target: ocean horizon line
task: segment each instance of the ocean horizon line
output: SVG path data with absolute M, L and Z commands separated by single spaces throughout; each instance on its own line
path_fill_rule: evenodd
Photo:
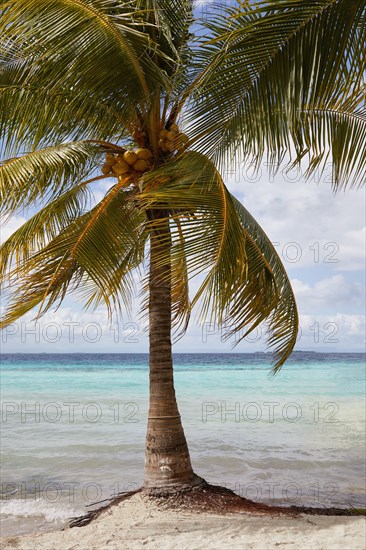
M 0 356 L 5 355 L 143 355 L 148 356 L 150 352 L 109 352 L 97 351 L 93 352 L 87 351 L 76 351 L 50 352 L 46 351 L 36 352 L 0 352 Z M 274 354 L 270 351 L 264 352 L 265 351 L 247 352 L 218 351 L 206 352 L 199 351 L 184 352 L 178 351 L 180 352 L 173 352 L 173 355 L 265 355 L 270 356 Z M 344 354 L 351 355 L 366 355 L 366 351 L 332 351 L 296 350 L 291 353 L 291 356 L 297 354 L 329 355 L 329 354 L 340 355 Z

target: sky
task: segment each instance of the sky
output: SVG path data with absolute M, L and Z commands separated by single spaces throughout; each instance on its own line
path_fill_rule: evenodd
M 334 352 L 354 351 L 365 351 L 365 197 L 365 189 L 352 189 L 333 193 L 331 186 L 330 168 L 321 176 L 315 175 L 306 182 L 300 170 L 288 172 L 282 168 L 273 177 L 264 162 L 257 175 L 249 164 L 234 165 L 223 174 L 230 190 L 247 208 L 257 220 L 275 245 L 290 278 L 297 300 L 300 316 L 300 333 L 295 349 Z M 139 316 L 137 297 L 132 317 L 109 321 L 105 310 L 101 308 L 94 312 L 84 310 L 71 294 L 57 311 L 49 312 L 37 322 L 32 321 L 36 312 L 29 314 L 0 333 L 1 351 L 5 353 L 65 352 L 114 353 L 140 353 L 148 351 L 146 321 Z M 198 325 L 193 314 L 187 334 L 175 344 L 174 351 L 182 353 L 241 352 L 266 351 L 265 331 L 262 327 L 232 348 L 235 341 L 225 341 L 219 330 L 209 322 Z M 16 214 L 1 230 L 1 239 L 5 240 L 26 218 Z M 96 191 L 96 200 L 102 198 L 106 188 L 101 186 Z M 198 288 L 199 280 L 193 280 L 192 291 Z

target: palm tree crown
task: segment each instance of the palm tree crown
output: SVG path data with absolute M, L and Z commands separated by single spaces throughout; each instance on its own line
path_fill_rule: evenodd
M 366 8 L 363 0 L 271 0 L 239 2 L 202 22 L 196 18 L 192 0 L 2 0 L 0 62 L 0 127 L 3 161 L 0 168 L 1 214 L 6 215 L 31 207 L 33 216 L 1 246 L 1 271 L 2 285 L 12 287 L 12 298 L 1 322 L 2 328 L 37 306 L 40 315 L 61 301 L 69 290 L 80 293 L 86 306 L 94 308 L 105 302 L 110 312 L 130 307 L 135 274 L 150 249 L 150 280 L 143 286 L 149 290 L 150 340 L 159 341 L 154 315 L 167 328 L 159 349 L 168 341 L 172 324 L 178 336 L 185 332 L 193 306 L 199 307 L 200 318 L 213 320 L 240 339 L 265 320 L 268 324 L 268 343 L 274 350 L 276 372 L 290 355 L 297 337 L 298 317 L 294 296 L 282 263 L 266 234 L 242 204 L 230 194 L 219 172 L 235 156 L 259 164 L 265 155 L 276 164 L 289 154 L 293 165 L 307 157 L 308 174 L 332 161 L 334 189 L 363 184 L 366 164 L 364 90 Z M 111 183 L 100 203 L 91 207 L 89 186 L 100 179 Z M 203 272 L 203 281 L 196 295 L 190 300 L 189 280 Z

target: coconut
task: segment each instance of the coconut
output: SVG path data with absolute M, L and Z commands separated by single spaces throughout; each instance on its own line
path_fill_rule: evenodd
M 101 170 L 102 174 L 106 175 L 110 173 L 112 170 L 112 169 L 111 165 L 107 164 L 103 164 L 103 167 L 102 165 Z
M 138 159 L 149 160 L 153 157 L 152 152 L 148 149 L 144 148 L 140 148 L 136 150 L 136 154 L 138 158 Z
M 106 152 L 106 160 L 105 162 L 106 164 L 111 166 L 115 164 L 116 163 L 116 159 L 113 154 L 113 153 L 108 152 L 107 154 Z
M 170 126 L 169 130 L 172 132 L 177 133 L 179 132 L 179 129 L 176 123 L 172 123 Z
M 166 145 L 166 140 L 162 139 L 160 139 L 158 143 L 158 145 L 162 152 L 166 153 L 169 152 L 169 151 Z
M 135 152 L 133 151 L 126 151 L 123 155 L 123 157 L 124 161 L 131 165 L 131 166 L 135 164 L 138 159 L 138 158 Z
M 150 166 L 150 165 L 147 161 L 143 159 L 140 159 L 136 161 L 133 166 L 133 169 L 138 172 L 143 172 L 147 170 Z
M 125 161 L 121 160 L 119 160 L 113 167 L 113 172 L 117 174 L 118 176 L 121 175 L 125 174 L 129 171 L 130 167 Z

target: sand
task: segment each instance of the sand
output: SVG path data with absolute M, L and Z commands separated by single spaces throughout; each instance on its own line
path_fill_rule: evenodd
M 64 530 L 3 539 L 1 547 L 5 549 L 44 550 L 127 550 L 131 549 L 188 550 L 204 549 L 209 550 L 223 549 L 234 550 L 267 550 L 283 548 L 287 550 L 364 550 L 366 546 L 366 523 L 364 517 L 303 515 L 296 517 L 257 515 L 220 515 L 204 513 L 196 514 L 174 510 L 160 510 L 139 493 L 105 511 L 89 525 Z

